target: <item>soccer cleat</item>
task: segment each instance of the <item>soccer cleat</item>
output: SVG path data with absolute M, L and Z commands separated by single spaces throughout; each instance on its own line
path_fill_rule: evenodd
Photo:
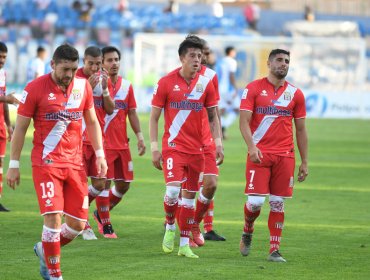
M 114 231 L 112 225 L 110 224 L 108 224 L 103 226 L 103 235 L 105 238 L 114 239 L 118 238 Z
M 82 233 L 82 236 L 84 240 L 96 240 L 97 238 L 94 233 L 94 232 L 89 223 L 90 222 L 86 222 L 85 228 L 84 229 Z
M 102 224 L 97 210 L 94 210 L 93 216 L 95 221 L 96 221 L 98 225 L 98 229 L 99 233 L 103 235 L 104 234 L 103 231 L 103 226 Z
M 36 255 L 37 256 L 39 257 L 40 265 L 40 274 L 44 280 L 49 280 L 50 278 L 50 277 L 47 266 L 46 265 L 44 253 L 43 249 L 42 242 L 39 242 L 34 245 L 34 251 Z
M 210 231 L 205 233 L 204 232 L 203 236 L 205 240 L 216 241 L 226 241 L 226 238 L 218 234 L 213 230 Z
M 162 248 L 165 253 L 170 253 L 172 252 L 174 248 L 175 230 L 171 230 L 169 229 L 165 231 L 165 233 L 162 244 Z
M 184 256 L 190 258 L 199 258 L 199 256 L 193 253 L 189 245 L 187 244 L 188 245 L 181 246 L 179 247 L 178 256 Z
M 204 238 L 200 231 L 199 225 L 196 224 L 195 226 L 194 224 L 191 230 L 192 235 L 193 239 L 194 242 L 199 246 L 203 246 L 205 242 L 204 239 Z
M 248 256 L 251 248 L 252 236 L 252 234 L 243 233 L 243 234 L 240 241 L 240 253 L 244 256 Z
M 189 246 L 192 248 L 198 248 L 199 247 L 194 241 L 192 238 L 189 238 Z
M 282 256 L 279 251 L 280 250 L 276 250 L 274 251 L 268 256 L 267 260 L 273 262 L 286 262 L 286 261 Z
M 9 212 L 10 210 L 4 206 L 0 203 L 0 212 Z

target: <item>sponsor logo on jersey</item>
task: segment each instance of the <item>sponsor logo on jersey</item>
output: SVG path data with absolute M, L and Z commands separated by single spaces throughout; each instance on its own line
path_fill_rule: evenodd
M 23 105 L 25 103 L 28 93 L 27 91 L 23 91 L 22 97 L 21 97 L 20 101 Z
M 187 110 L 193 110 L 197 112 L 200 112 L 203 108 L 203 103 L 201 102 L 192 102 L 188 100 L 181 100 L 183 101 L 175 102 L 176 101 L 170 102 L 170 108 L 174 109 Z
M 167 178 L 173 178 L 174 176 L 172 172 L 170 170 L 167 175 Z
M 193 97 L 195 96 L 191 93 L 185 93 L 184 96 L 187 97 Z
M 52 201 L 48 198 L 45 202 L 45 207 L 49 207 L 53 206 Z
M 256 112 L 257 114 L 270 115 L 287 116 L 291 116 L 292 114 L 290 110 L 284 109 L 280 109 L 274 106 L 261 106 L 256 108 Z
M 284 100 L 290 101 L 292 98 L 290 92 L 285 92 L 283 93 L 284 97 L 283 96 Z
M 115 109 L 120 109 L 124 110 L 128 108 L 128 103 L 123 101 L 116 100 L 115 103 Z
M 76 121 L 82 119 L 83 114 L 82 111 L 74 111 L 70 112 L 66 110 L 62 110 L 57 112 L 47 113 L 45 115 L 45 119 L 48 120 L 67 120 Z
M 102 108 L 103 106 L 103 100 L 100 98 L 94 98 L 94 104 L 95 108 Z
M 268 96 L 267 92 L 265 91 L 267 90 L 262 90 L 262 93 L 261 91 L 260 96 Z
M 180 87 L 176 84 L 173 88 L 173 91 L 180 91 Z
M 55 100 L 56 98 L 54 93 L 49 93 L 48 100 Z
M 249 89 L 245 88 L 242 95 L 242 99 L 246 99 L 247 97 L 248 90 Z
M 198 92 L 202 93 L 204 91 L 203 86 L 201 83 L 197 83 L 199 84 L 196 84 L 196 92 Z

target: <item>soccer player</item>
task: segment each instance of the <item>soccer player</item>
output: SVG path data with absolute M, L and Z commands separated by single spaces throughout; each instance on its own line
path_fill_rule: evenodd
M 93 96 L 95 112 L 97 116 L 100 126 L 102 132 L 104 125 L 104 119 L 106 114 L 112 114 L 114 109 L 114 102 L 110 96 L 108 89 L 108 74 L 106 70 L 102 68 L 102 53 L 99 47 L 91 46 L 84 51 L 83 66 L 77 70 L 76 75 L 78 77 L 84 78 L 88 80 L 93 90 Z M 83 139 L 83 155 L 85 170 L 88 177 L 90 177 L 91 183 L 88 188 L 89 190 L 89 205 L 105 187 L 106 178 L 99 178 L 95 163 L 96 159 L 95 151 L 92 146 L 85 129 L 84 128 Z M 85 228 L 82 234 L 83 240 L 92 240 L 97 239 L 88 221 Z M 103 135 L 102 134 L 104 140 L 104 133 Z
M 295 158 L 292 119 L 294 119 L 297 144 L 301 159 L 298 174 L 298 181 L 303 182 L 308 174 L 308 143 L 305 122 L 306 112 L 304 95 L 300 90 L 285 80 L 289 68 L 290 54 L 287 50 L 275 49 L 270 52 L 267 63 L 270 72 L 267 77 L 254 81 L 247 85 L 243 93 L 240 108 L 240 131 L 248 147 L 248 155 L 246 167 L 246 182 L 245 193 L 249 195 L 244 208 L 245 225 L 240 244 L 240 251 L 243 256 L 247 256 L 250 252 L 252 237 L 254 230 L 254 222 L 259 215 L 266 196 L 269 196 L 270 212 L 268 220 L 268 226 L 270 233 L 270 248 L 268 260 L 275 262 L 286 262 L 279 251 L 284 219 L 284 202 L 286 198 L 291 198 L 293 193 L 294 181 Z
M 204 240 L 225 241 L 226 239 L 222 236 L 218 235 L 213 229 L 213 224 L 214 196 L 217 186 L 217 177 L 219 173 L 216 163 L 216 149 L 209 126 L 207 114 L 203 114 L 203 148 L 205 159 L 205 164 L 203 180 L 203 186 L 200 191 L 197 201 L 194 219 L 194 225 L 192 228 L 192 237 L 196 245 L 200 246 L 204 245 Z M 208 57 L 210 53 L 210 49 L 209 46 L 205 40 L 201 39 L 202 43 L 203 43 L 201 67 L 199 73 L 211 79 L 217 94 L 217 101 L 219 101 L 218 84 L 217 75 L 215 71 L 205 66 L 208 62 Z M 204 239 L 201 234 L 199 224 L 204 217 Z M 219 120 L 219 112 L 217 109 L 217 116 Z
M 99 232 L 107 238 L 117 238 L 112 226 L 110 219 L 110 210 L 119 203 L 124 195 L 129 189 L 130 183 L 133 179 L 133 164 L 129 147 L 129 141 L 127 135 L 127 126 L 126 122 L 127 116 L 132 129 L 136 135 L 138 143 L 137 144 L 139 155 L 142 156 L 145 152 L 146 148 L 143 135 L 140 128 L 140 123 L 136 111 L 136 103 L 132 86 L 130 82 L 122 78 L 119 74 L 121 55 L 120 51 L 116 48 L 112 46 L 102 48 L 103 58 L 103 66 L 108 72 L 109 76 L 108 85 L 109 91 L 115 103 L 115 108 L 113 114 L 106 116 L 103 130 L 105 135 L 105 145 L 108 168 L 106 189 L 96 198 L 97 209 L 94 213 L 94 217 L 98 224 Z M 110 183 L 113 179 L 115 185 L 110 189 Z
M 79 54 L 77 50 L 72 46 L 65 44 L 58 47 L 54 52 L 51 64 L 53 68 L 53 72 L 38 78 L 27 85 L 21 98 L 14 132 L 11 145 L 9 168 L 7 174 L 7 184 L 14 189 L 20 182 L 19 161 L 25 138 L 26 132 L 32 118 L 34 125 L 33 148 L 31 156 L 34 186 L 37 194 L 40 210 L 44 218 L 44 224 L 42 234 L 42 241 L 35 245 L 34 250 L 40 261 L 40 274 L 45 279 L 62 279 L 62 273 L 60 267 L 61 247 L 71 242 L 84 228 L 88 213 L 88 190 L 86 176 L 83 165 L 82 150 L 82 118 L 84 118 L 91 143 L 96 153 L 96 163 L 99 176 L 105 176 L 107 168 L 102 142 L 102 138 L 100 129 L 93 105 L 92 89 L 86 79 L 74 77 L 78 67 Z M 62 224 L 62 217 L 63 213 L 65 217 L 65 223 Z
M 240 100 L 237 91 L 236 79 L 235 74 L 237 70 L 236 50 L 233 46 L 225 47 L 225 55 L 216 66 L 219 80 L 220 104 L 220 109 L 222 129 L 224 140 L 226 137 L 226 131 L 228 127 L 232 125 L 236 118 L 239 112 L 239 108 Z
M 178 52 L 182 67 L 160 79 L 153 93 L 152 107 L 150 119 L 150 136 L 152 156 L 152 161 L 155 168 L 162 170 L 162 161 L 164 177 L 166 182 L 166 190 L 164 198 L 164 208 L 166 215 L 166 231 L 163 239 L 162 248 L 165 253 L 170 253 L 174 250 L 175 226 L 175 214 L 182 183 L 186 180 L 186 186 L 182 190 L 182 203 L 179 215 L 180 239 L 180 244 L 178 255 L 190 258 L 199 258 L 189 247 L 189 238 L 194 218 L 195 198 L 196 193 L 199 189 L 199 183 L 202 179 L 202 172 L 204 168 L 203 141 L 202 140 L 203 128 L 202 115 L 206 112 L 202 109 L 206 107 L 213 139 L 216 144 L 216 157 L 220 165 L 223 160 L 223 152 L 219 121 L 217 117 L 217 101 L 216 92 L 210 79 L 198 73 L 200 67 L 202 55 L 202 43 L 198 37 L 190 35 L 179 46 Z M 158 149 L 158 124 L 162 109 L 164 109 L 164 134 L 162 140 L 162 154 Z
M 37 53 L 36 57 L 30 60 L 27 66 L 27 83 L 28 83 L 37 78 L 45 74 L 45 62 L 47 54 L 47 52 L 45 48 L 41 46 L 40 45 L 37 49 Z
M 20 102 L 14 97 L 13 93 L 6 96 L 6 73 L 4 67 L 6 61 L 8 50 L 6 45 L 2 42 L 0 42 L 0 199 L 2 195 L 3 185 L 3 167 L 4 159 L 6 151 L 6 140 L 10 141 L 13 133 L 13 129 L 11 125 L 9 115 L 8 104 L 17 104 Z M 9 212 L 10 210 L 6 207 L 0 203 L 0 212 Z

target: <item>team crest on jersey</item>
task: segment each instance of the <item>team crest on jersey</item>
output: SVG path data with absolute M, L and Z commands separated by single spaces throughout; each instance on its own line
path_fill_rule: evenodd
M 242 95 L 242 99 L 246 99 L 247 97 L 248 90 L 249 89 L 245 88 Z
M 291 94 L 289 92 L 285 92 L 283 93 L 284 95 L 284 100 L 290 101 L 291 99 Z
M 197 83 L 199 84 L 196 84 L 196 92 L 198 92 L 202 93 L 204 90 L 203 89 L 203 85 L 201 83 Z
M 73 89 L 72 91 L 73 99 L 76 100 L 80 100 L 81 98 L 81 93 L 80 89 Z

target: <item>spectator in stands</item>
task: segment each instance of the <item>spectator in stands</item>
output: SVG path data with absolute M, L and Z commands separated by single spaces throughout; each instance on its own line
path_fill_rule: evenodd
M 169 0 L 168 2 L 168 6 L 164 8 L 163 12 L 166 13 L 170 13 L 174 14 L 178 13 L 179 7 L 175 0 Z
M 246 21 L 248 24 L 250 29 L 257 31 L 257 26 L 260 16 L 260 8 L 254 1 L 250 1 L 246 6 L 244 9 L 244 14 Z
M 91 0 L 84 1 L 80 1 L 76 0 L 75 2 L 74 0 L 72 7 L 79 13 L 80 17 L 80 19 L 84 22 L 90 22 L 91 18 L 91 17 L 90 13 L 94 6 L 93 1 Z
M 304 19 L 307 21 L 311 22 L 315 20 L 315 16 L 312 8 L 308 5 L 306 5 L 304 9 Z
M 45 62 L 47 54 L 47 52 L 45 48 L 41 46 L 40 45 L 37 49 L 37 53 L 36 57 L 30 60 L 27 66 L 27 83 L 28 83 L 41 76 L 45 74 Z

